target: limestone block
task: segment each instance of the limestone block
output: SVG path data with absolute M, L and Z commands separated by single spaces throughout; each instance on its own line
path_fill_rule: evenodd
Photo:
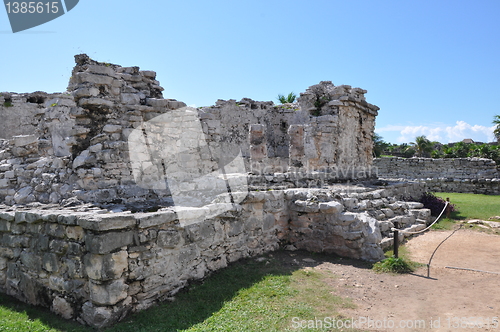
M 83 151 L 74 159 L 72 166 L 74 170 L 75 169 L 82 166 L 86 164 L 94 164 L 96 159 L 94 155 L 92 155 L 88 149 Z
M 19 136 L 15 136 L 12 138 L 13 144 L 16 147 L 22 147 L 30 145 L 35 143 L 39 140 L 38 139 L 35 135 L 17 135 Z
M 146 70 L 142 70 L 144 71 L 140 71 L 140 72 L 143 76 L 154 80 L 156 77 L 156 72 L 154 71 Z
M 359 221 L 357 213 L 349 212 L 345 212 L 340 214 L 340 224 L 343 226 L 347 226 L 357 221 Z
M 92 97 L 90 98 L 81 98 L 78 103 L 79 106 L 85 108 L 93 107 L 104 108 L 106 109 L 114 106 L 113 102 L 109 100 L 101 98 Z
M 34 195 L 32 194 L 33 188 L 29 186 L 27 186 L 17 191 L 14 196 L 14 199 L 17 204 L 25 204 L 31 202 L 33 202 L 35 199 Z
M 394 224 L 392 222 L 388 221 L 379 221 L 379 225 L 381 233 L 382 232 L 387 232 L 391 230 L 394 226 Z
M 363 232 L 361 231 L 356 231 L 352 232 L 347 232 L 343 234 L 343 236 L 346 240 L 353 241 L 361 239 L 363 236 Z
M 114 70 L 111 66 L 101 65 L 88 65 L 87 69 L 86 71 L 90 73 L 102 75 L 114 76 L 115 75 L 115 71 Z
M 66 319 L 70 319 L 73 318 L 74 312 L 72 307 L 70 303 L 63 298 L 58 296 L 57 295 L 52 302 L 51 310 L 55 313 L 61 316 Z
M 319 208 L 320 212 L 327 213 L 332 213 L 336 214 L 342 212 L 343 210 L 343 205 L 340 203 L 335 201 L 331 201 L 329 202 L 323 202 L 319 203 Z
M 163 248 L 173 249 L 178 246 L 181 240 L 181 237 L 179 231 L 175 230 L 171 229 L 173 230 L 163 230 L 158 232 L 157 241 L 157 245 Z
M 97 97 L 99 94 L 99 89 L 98 89 L 94 87 L 87 88 L 89 87 L 82 87 L 72 92 L 73 96 L 77 98 L 88 97 Z
M 3 211 L 1 212 L 0 213 L 0 219 L 2 219 L 6 221 L 14 221 L 15 219 L 15 212 L 13 211 Z
M 103 132 L 108 133 L 117 133 L 122 131 L 122 126 L 118 125 L 106 124 L 103 128 Z
M 409 210 L 410 209 L 420 209 L 424 207 L 425 206 L 421 203 L 417 202 L 408 202 L 406 203 Z
M 9 188 L 11 185 L 11 181 L 9 179 L 5 178 L 6 179 L 0 179 L 0 189 Z
M 12 168 L 12 164 L 8 163 L 3 163 L 5 164 L 0 164 L 0 172 L 4 172 L 8 171 Z
M 164 211 L 153 213 L 141 213 L 135 214 L 135 218 L 138 220 L 138 224 L 139 228 L 145 228 L 168 224 L 177 219 L 176 215 L 174 211 L 168 210 L 169 211 Z
M 318 203 L 310 201 L 298 200 L 297 200 L 291 205 L 290 209 L 293 211 L 311 213 L 315 213 L 319 211 L 319 207 Z
M 177 109 L 188 106 L 183 102 L 172 100 L 170 100 L 168 104 L 168 108 L 173 110 Z
M 417 232 L 426 228 L 426 225 L 424 224 L 414 224 L 416 225 L 411 225 L 411 226 L 404 229 L 405 231 L 410 232 Z M 405 237 L 409 237 L 413 235 L 412 234 L 403 232 L 403 234 Z
M 121 103 L 127 105 L 136 105 L 140 104 L 141 98 L 138 94 L 130 93 L 122 93 L 121 96 Z
M 0 232 L 9 232 L 11 228 L 11 222 L 7 221 L 8 220 L 2 219 L 0 217 Z
M 89 83 L 99 85 L 110 85 L 112 84 L 114 79 L 112 77 L 108 76 L 93 74 L 85 72 L 80 72 L 75 74 L 75 78 L 77 83 Z
M 408 211 L 410 215 L 413 215 L 416 219 L 429 220 L 431 215 L 431 213 L 430 209 L 411 209 Z
M 89 214 L 78 217 L 78 225 L 85 229 L 96 231 L 106 231 L 113 230 L 126 229 L 135 226 L 136 222 L 135 217 L 129 213 L 116 213 L 93 215 Z
M 344 206 L 349 209 L 352 209 L 357 206 L 356 205 L 358 201 L 356 198 L 350 197 L 345 197 L 347 198 L 343 198 L 342 201 Z
M 111 232 L 103 234 L 97 235 L 87 234 L 85 237 L 85 243 L 88 251 L 92 253 L 101 254 L 105 254 L 122 247 L 127 246 L 133 243 L 133 231 L 127 231 L 125 232 Z
M 46 253 L 43 255 L 42 262 L 42 268 L 48 272 L 57 272 L 59 269 L 59 260 L 57 255 L 53 253 Z
M 32 252 L 25 250 L 24 249 L 21 253 L 20 259 L 23 265 L 29 270 L 37 273 L 41 272 L 41 266 L 42 260 L 41 262 L 40 256 L 36 255 Z
M 170 101 L 166 99 L 148 98 L 146 100 L 146 104 L 153 107 L 165 108 L 168 107 Z
M 112 280 L 114 281 L 98 284 L 92 281 L 89 284 L 89 293 L 91 301 L 95 304 L 100 305 L 114 305 L 127 297 L 128 285 L 121 279 L 117 280 Z
M 392 218 L 394 215 L 394 211 L 388 208 L 382 208 L 381 210 L 387 218 Z
M 87 324 L 96 328 L 102 328 L 108 326 L 113 323 L 116 318 L 113 313 L 112 309 L 108 307 L 95 306 L 92 302 L 88 301 L 88 302 L 84 303 L 82 307 L 82 318 Z
M 262 227 L 263 231 L 267 231 L 273 229 L 277 223 L 277 219 L 275 215 L 271 213 L 268 213 L 264 218 Z
M 84 255 L 84 268 L 86 275 L 90 278 L 94 280 L 99 280 L 103 281 L 107 280 L 120 278 L 125 271 L 128 270 L 128 255 L 127 251 L 118 251 L 120 252 L 104 255 L 90 254 Z

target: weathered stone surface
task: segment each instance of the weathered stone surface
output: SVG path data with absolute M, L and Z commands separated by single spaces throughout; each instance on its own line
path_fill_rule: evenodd
M 165 248 L 173 249 L 179 245 L 181 238 L 179 231 L 175 230 L 166 230 L 164 231 L 159 231 L 158 234 L 157 242 L 158 246 Z
M 329 202 L 327 202 L 319 203 L 319 210 L 325 213 L 334 213 L 334 214 L 342 212 L 343 208 L 343 205 L 340 203 L 333 201 Z
M 130 228 L 136 226 L 136 217 L 129 213 L 111 213 L 113 214 L 89 215 L 81 216 L 78 220 L 78 225 L 87 230 L 100 231 L 117 230 Z
M 88 302 L 84 303 L 82 307 L 82 317 L 85 323 L 91 326 L 98 328 L 102 328 L 110 325 L 115 322 L 116 318 L 113 314 L 113 310 L 109 307 L 105 307 L 95 306 L 92 302 L 88 301 Z
M 85 271 L 88 277 L 94 280 L 104 280 L 116 279 L 120 278 L 123 273 L 128 269 L 128 255 L 127 251 L 121 251 L 116 253 L 104 255 L 91 254 L 87 254 L 84 258 L 84 265 Z
M 106 233 L 99 235 L 95 235 L 89 234 L 85 236 L 85 244 L 88 251 L 92 253 L 101 254 L 105 254 L 115 250 L 122 247 L 127 246 L 133 243 L 133 231 L 127 231 L 125 232 L 112 232 Z
M 55 297 L 52 303 L 52 308 L 51 306 L 52 311 L 66 319 L 70 319 L 73 318 L 74 312 L 74 311 L 70 303 L 63 298 L 58 296 L 59 297 Z
M 135 217 L 138 221 L 139 228 L 145 228 L 162 225 L 168 224 L 177 219 L 176 215 L 174 211 L 162 211 L 162 212 L 143 214 L 136 214 Z
M 123 278 L 118 280 L 115 280 L 101 284 L 97 284 L 91 281 L 89 284 L 89 290 L 90 298 L 93 303 L 97 305 L 113 305 L 126 298 L 127 296 L 128 285 L 124 282 Z

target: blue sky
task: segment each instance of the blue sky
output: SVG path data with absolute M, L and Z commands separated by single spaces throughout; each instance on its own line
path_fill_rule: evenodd
M 496 99 L 500 91 L 500 0 L 459 1 L 375 1 L 298 0 L 180 1 L 81 0 L 71 12 L 52 21 L 24 32 L 12 34 L 5 9 L 0 11 L 1 60 L 0 65 L 0 91 L 21 92 L 43 91 L 52 92 L 65 90 L 73 67 L 75 54 L 86 53 L 96 60 L 157 71 L 157 78 L 165 89 L 164 97 L 185 101 L 188 105 L 205 106 L 214 104 L 217 99 L 239 99 L 246 97 L 258 100 L 275 102 L 278 94 L 299 93 L 322 80 L 329 80 L 338 85 L 345 84 L 368 90 L 367 101 L 380 107 L 375 130 L 386 140 L 393 143 L 409 142 L 421 134 L 444 143 L 470 138 L 479 141 L 492 141 L 492 117 L 500 112 Z

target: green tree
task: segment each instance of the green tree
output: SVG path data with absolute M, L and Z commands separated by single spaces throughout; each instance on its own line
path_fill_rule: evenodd
M 496 126 L 495 130 L 494 128 L 494 133 L 495 137 L 500 144 L 500 115 L 495 115 L 494 117 L 493 124 L 497 125 Z
M 416 137 L 415 142 L 411 142 L 410 145 L 414 148 L 415 152 L 418 157 L 422 157 L 429 156 L 430 153 L 433 149 L 433 144 L 425 135 L 421 135 Z
M 454 152 L 454 157 L 459 158 L 465 158 L 469 157 L 471 150 L 475 149 L 476 145 L 474 144 L 470 144 L 462 142 L 456 142 L 458 143 L 454 144 L 452 148 Z
M 375 156 L 375 157 L 379 157 L 382 155 L 383 151 L 387 149 L 390 145 L 390 144 L 384 141 L 383 138 L 383 137 L 376 133 L 374 133 L 373 138 L 373 152 Z
M 296 97 L 296 95 L 292 92 L 290 92 L 286 97 L 283 95 L 279 94 L 277 99 L 278 99 L 281 104 L 289 103 L 293 103 L 295 101 Z

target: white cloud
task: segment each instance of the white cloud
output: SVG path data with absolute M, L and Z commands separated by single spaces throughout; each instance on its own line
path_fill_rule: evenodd
M 495 126 L 490 127 L 479 125 L 471 125 L 463 121 L 457 121 L 454 126 L 440 125 L 426 126 L 422 125 L 418 126 L 411 126 L 389 125 L 376 130 L 377 133 L 386 132 L 400 132 L 396 140 L 400 143 L 414 141 L 415 137 L 422 135 L 424 135 L 432 141 L 438 141 L 442 143 L 458 142 L 466 138 L 471 138 L 475 141 L 484 142 L 489 142 L 494 141 L 493 131 Z

